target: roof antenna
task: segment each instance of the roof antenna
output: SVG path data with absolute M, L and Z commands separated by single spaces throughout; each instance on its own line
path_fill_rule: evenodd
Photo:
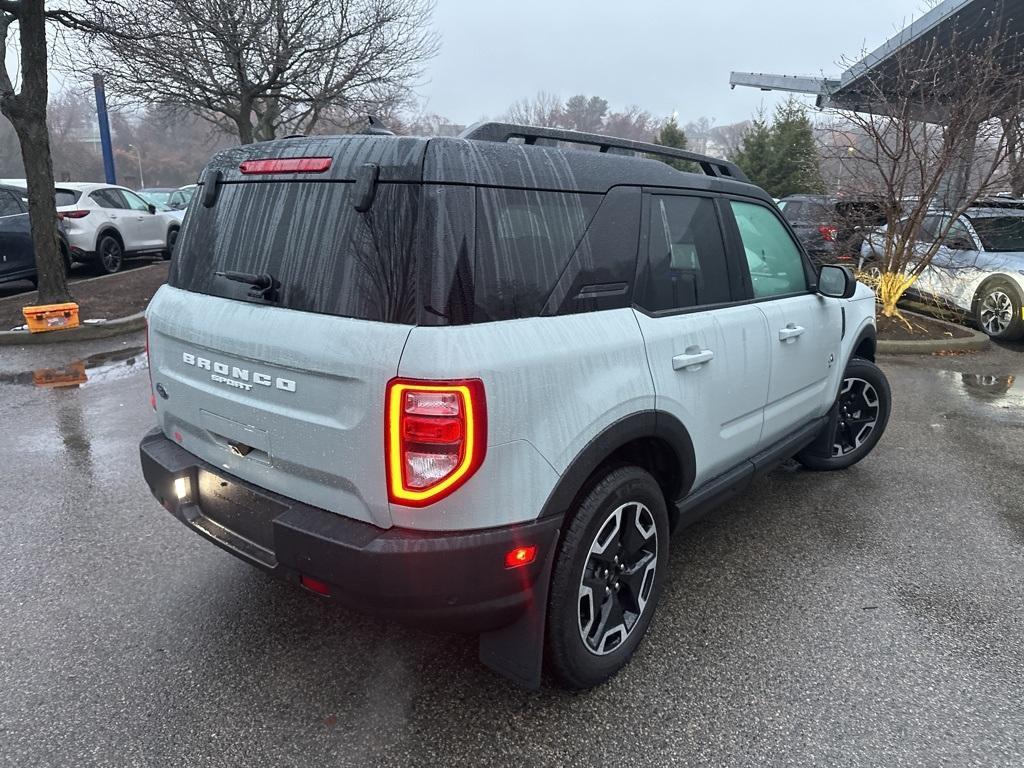
M 364 134 L 382 136 L 394 136 L 395 134 L 384 126 L 374 115 L 367 115 L 367 127 L 363 132 Z

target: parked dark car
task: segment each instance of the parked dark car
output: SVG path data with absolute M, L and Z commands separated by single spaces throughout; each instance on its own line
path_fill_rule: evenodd
M 864 199 L 841 198 L 821 195 L 793 195 L 780 200 L 779 207 L 816 265 L 847 262 L 859 262 L 862 245 L 866 232 L 886 224 L 886 217 L 880 202 Z
M 22 188 L 0 184 L 0 282 L 24 279 L 36 284 L 36 264 L 26 200 L 26 191 Z M 60 232 L 60 246 L 66 268 L 69 266 L 69 249 L 64 235 Z

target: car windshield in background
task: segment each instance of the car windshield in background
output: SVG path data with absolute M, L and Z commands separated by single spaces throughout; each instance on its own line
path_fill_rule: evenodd
M 78 201 L 81 195 L 79 191 L 67 189 L 55 189 L 55 204 L 57 207 L 75 205 Z
M 992 216 L 990 217 L 972 217 L 971 222 L 981 241 L 985 251 L 1002 252 L 1024 251 L 1024 216 Z
M 146 201 L 156 205 L 166 205 L 171 194 L 171 191 L 139 191 L 138 194 L 146 200 Z

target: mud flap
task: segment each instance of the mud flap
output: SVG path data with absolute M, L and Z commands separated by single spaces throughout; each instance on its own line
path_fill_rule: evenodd
M 818 437 L 799 453 L 822 458 L 831 458 L 839 412 L 838 398 L 827 414 L 827 420 Z
M 543 662 L 547 601 L 554 558 L 556 553 L 559 534 L 557 529 L 546 549 L 547 554 L 544 565 L 531 590 L 532 594 L 529 606 L 515 623 L 503 628 L 482 633 L 479 639 L 479 658 L 484 665 L 525 688 L 533 690 L 540 688 Z

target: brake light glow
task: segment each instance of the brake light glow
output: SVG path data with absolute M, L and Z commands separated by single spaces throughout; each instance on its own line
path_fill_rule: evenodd
M 822 225 L 817 228 L 819 232 L 825 241 L 831 242 L 835 241 L 838 232 L 837 227 L 829 225 Z
M 324 596 L 331 596 L 331 591 L 330 586 L 325 582 L 303 574 L 300 577 L 300 582 L 303 587 L 317 594 Z
M 531 545 L 518 547 L 506 553 L 505 558 L 505 568 L 511 568 L 520 567 L 530 564 L 536 559 L 537 547 Z
M 76 210 L 58 212 L 57 216 L 59 220 L 68 219 L 78 219 L 83 218 L 91 212 L 86 209 L 80 209 Z
M 302 158 L 286 158 L 247 160 L 242 162 L 239 166 L 241 173 L 249 175 L 258 174 L 305 173 L 319 173 L 327 171 L 331 167 L 332 159 L 328 157 L 306 157 Z
M 456 381 L 433 381 L 395 379 L 388 383 L 386 398 L 385 429 L 387 482 L 390 502 L 420 508 L 448 496 L 468 480 L 483 462 L 486 446 L 486 408 L 483 383 L 479 379 Z

